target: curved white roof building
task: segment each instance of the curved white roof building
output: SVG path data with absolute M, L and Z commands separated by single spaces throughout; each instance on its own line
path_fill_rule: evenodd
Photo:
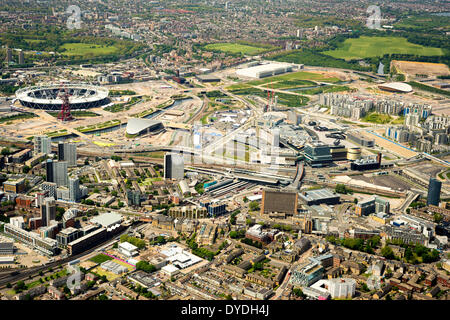
M 378 86 L 381 89 L 386 91 L 406 93 L 414 91 L 413 90 L 410 84 L 399 82 L 392 82 L 390 83 L 384 83 Z
M 126 132 L 129 135 L 138 135 L 144 132 L 145 131 L 150 132 L 150 131 L 154 132 L 162 130 L 164 128 L 161 121 L 141 118 L 130 118 L 127 123 Z
M 69 102 L 72 110 L 77 109 L 85 109 L 99 107 L 109 102 L 109 90 L 103 87 L 80 83 L 81 84 L 62 84 L 56 83 L 54 84 L 50 84 L 23 88 L 16 91 L 16 97 L 23 106 L 37 109 L 52 110 L 60 110 L 62 105 L 63 101 L 61 96 L 66 89 L 69 94 Z

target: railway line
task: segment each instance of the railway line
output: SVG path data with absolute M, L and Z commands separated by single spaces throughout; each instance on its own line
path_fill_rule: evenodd
M 103 241 L 95 246 L 81 253 L 74 255 L 68 257 L 63 259 L 48 263 L 44 265 L 26 269 L 22 271 L 11 271 L 6 274 L 0 274 L 0 289 L 4 289 L 8 283 L 13 283 L 18 281 L 27 279 L 29 277 L 37 274 L 41 271 L 47 270 L 69 262 L 74 260 L 79 259 L 93 252 L 99 248 L 103 246 L 108 242 L 115 238 L 119 237 L 123 234 L 127 232 L 129 228 L 126 228 L 123 232 L 116 235 Z M 142 224 L 142 222 L 137 222 L 136 225 Z

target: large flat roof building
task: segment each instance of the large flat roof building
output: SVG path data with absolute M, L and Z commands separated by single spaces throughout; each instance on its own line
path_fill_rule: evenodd
M 112 212 L 108 213 L 105 213 L 95 217 L 90 220 L 91 223 L 95 224 L 99 224 L 103 227 L 106 228 L 110 228 L 116 225 L 122 223 L 123 219 L 122 215 Z
M 339 203 L 340 197 L 339 195 L 332 191 L 328 189 L 317 189 L 319 190 L 314 190 L 306 191 L 302 194 L 299 195 L 300 199 L 301 199 L 308 205 L 316 205 L 324 203 L 325 204 L 335 204 Z
M 312 142 L 305 145 L 303 152 L 303 154 L 307 163 L 312 166 L 322 166 L 330 164 L 333 161 L 330 149 L 330 146 L 319 142 Z
M 263 190 L 261 210 L 261 214 L 273 213 L 273 212 L 290 214 L 291 215 L 297 214 L 298 200 L 298 193 L 294 192 L 286 192 L 271 190 Z
M 118 245 L 118 248 L 121 253 L 128 257 L 132 257 L 138 255 L 138 248 L 130 243 L 128 242 L 123 242 Z
M 236 71 L 236 75 L 249 78 L 255 78 L 259 79 L 260 78 L 272 76 L 285 73 L 290 72 L 294 69 L 291 64 L 283 63 L 268 63 L 264 64 L 247 68 L 239 69 Z

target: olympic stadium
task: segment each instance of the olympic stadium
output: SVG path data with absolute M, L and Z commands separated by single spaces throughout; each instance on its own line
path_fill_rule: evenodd
M 47 110 L 60 110 L 63 103 L 63 96 L 65 91 L 67 91 L 69 95 L 69 101 L 71 110 L 88 109 L 102 106 L 110 102 L 108 97 L 109 93 L 109 90 L 105 88 L 88 84 L 47 84 L 49 85 L 34 86 L 20 89 L 16 91 L 16 97 L 24 107 Z

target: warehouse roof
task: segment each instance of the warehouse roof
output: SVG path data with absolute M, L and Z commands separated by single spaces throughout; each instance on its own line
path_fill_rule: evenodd
M 103 226 L 104 227 L 109 227 L 116 224 L 120 224 L 123 220 L 122 215 L 112 212 L 108 213 L 105 213 L 95 217 L 90 220 L 91 223 L 97 223 Z

